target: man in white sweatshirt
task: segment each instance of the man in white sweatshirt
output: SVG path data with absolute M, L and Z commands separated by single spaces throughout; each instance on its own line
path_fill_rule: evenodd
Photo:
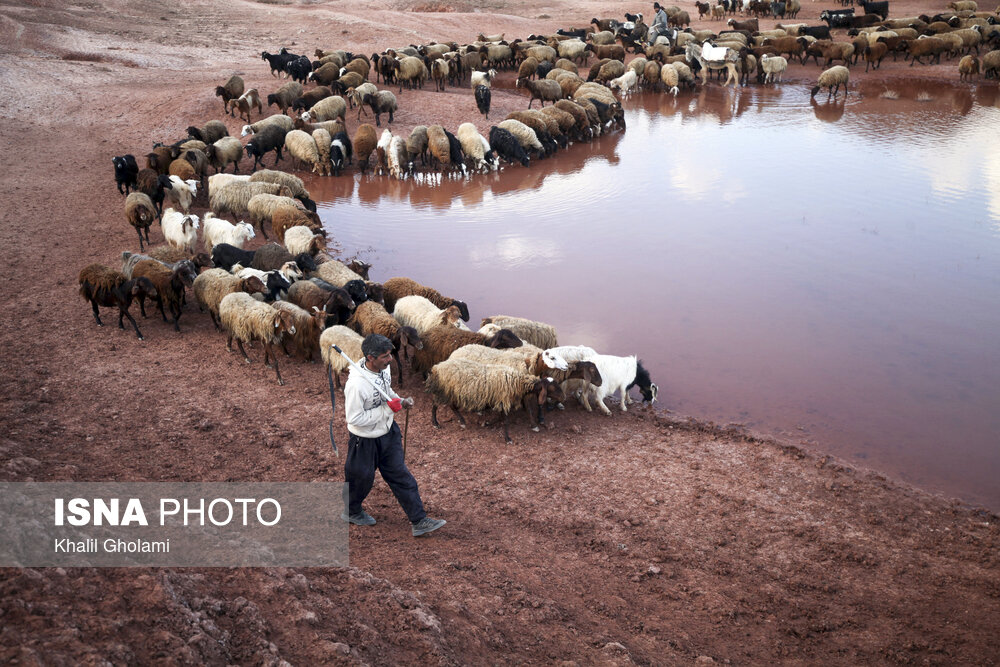
M 377 521 L 362 508 L 362 503 L 372 489 L 377 468 L 405 512 L 412 525 L 412 533 L 415 537 L 425 535 L 445 525 L 446 521 L 428 517 L 423 507 L 416 481 L 404 463 L 400 430 L 394 419 L 394 413 L 402 409 L 409 409 L 413 404 L 413 398 L 401 399 L 391 387 L 389 364 L 393 347 L 389 339 L 375 333 L 365 338 L 362 344 L 363 359 L 360 364 L 361 371 L 352 367 L 344 387 L 346 420 L 350 435 L 345 465 L 345 479 L 349 486 L 347 508 L 340 518 L 356 525 L 373 526 Z M 387 401 L 382 392 L 392 400 Z

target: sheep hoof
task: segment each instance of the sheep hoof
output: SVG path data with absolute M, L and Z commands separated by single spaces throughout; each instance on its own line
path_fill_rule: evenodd
M 537 426 L 531 428 L 531 431 L 536 433 L 540 431 L 539 427 Z
M 464 429 L 466 428 L 466 424 L 460 424 L 460 428 Z
M 560 410 L 565 410 L 565 406 L 561 402 L 556 404 L 556 408 Z

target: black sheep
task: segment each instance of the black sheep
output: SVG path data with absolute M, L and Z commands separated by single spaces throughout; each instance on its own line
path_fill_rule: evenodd
M 498 155 L 509 163 L 520 162 L 522 166 L 529 166 L 530 160 L 518 141 L 511 133 L 504 129 L 496 126 L 491 126 L 489 134 L 489 142 L 491 147 Z
M 275 124 L 268 124 L 253 136 L 245 148 L 248 155 L 254 157 L 254 163 L 252 171 L 256 170 L 258 164 L 263 167 L 263 158 L 268 152 L 275 151 L 276 155 L 275 166 L 282 158 L 282 151 L 286 133 L 284 129 Z
M 118 189 L 120 193 L 127 196 L 131 189 L 136 189 L 136 180 L 139 170 L 135 157 L 131 154 L 127 154 L 122 156 L 116 156 L 112 158 L 115 171 L 115 178 Z
M 491 103 L 491 92 L 490 88 L 484 85 L 477 85 L 474 92 L 477 106 L 480 112 L 488 119 L 488 115 Z
M 255 255 L 255 251 L 248 251 L 226 243 L 219 243 L 212 247 L 212 261 L 215 267 L 230 271 L 233 265 L 240 264 L 245 267 L 251 266 Z
M 548 73 L 550 73 L 554 67 L 554 64 L 547 60 L 540 63 L 536 69 L 536 75 L 537 79 L 545 79 Z
M 445 134 L 449 142 L 449 146 L 450 158 L 453 165 L 459 165 L 464 173 L 467 168 L 465 164 L 465 156 L 460 143 L 456 136 L 446 129 L 444 129 Z
M 312 72 L 312 65 L 308 57 L 302 56 L 290 62 L 286 65 L 286 71 L 293 80 L 305 84 L 309 73 Z
M 889 4 L 888 0 L 883 0 L 875 2 L 866 0 L 858 0 L 858 5 L 864 9 L 866 15 L 876 15 L 880 16 L 882 20 L 886 20 L 888 16 L 888 12 Z
M 148 278 L 140 277 L 128 281 L 121 272 L 99 264 L 91 264 L 84 268 L 79 275 L 80 295 L 92 305 L 94 316 L 98 326 L 103 326 L 99 314 L 99 306 L 119 308 L 119 328 L 124 329 L 123 318 L 127 317 L 133 326 L 139 340 L 144 339 L 134 319 L 128 311 L 134 297 L 148 297 L 155 298 L 157 294 L 155 287 Z

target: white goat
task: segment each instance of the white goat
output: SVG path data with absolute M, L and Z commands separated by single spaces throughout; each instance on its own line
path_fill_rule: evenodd
M 226 243 L 242 249 L 247 240 L 255 238 L 255 233 L 251 224 L 242 221 L 235 225 L 224 219 L 215 217 L 213 213 L 207 212 L 203 219 L 203 241 L 206 249 L 209 253 L 214 246 L 220 243 Z
M 179 212 L 172 208 L 167 208 L 163 213 L 161 224 L 164 237 L 170 246 L 193 254 L 197 239 L 197 231 L 200 225 L 198 215 L 190 215 Z

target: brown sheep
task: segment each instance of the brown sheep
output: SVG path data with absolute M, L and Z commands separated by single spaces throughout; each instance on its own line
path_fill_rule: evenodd
M 440 171 L 442 167 L 448 168 L 452 168 L 451 157 L 450 143 L 441 125 L 430 125 L 427 130 L 431 166 L 437 171 Z
M 393 311 L 398 300 L 405 296 L 418 295 L 426 298 L 439 308 L 444 309 L 453 305 L 458 306 L 462 319 L 468 323 L 469 315 L 468 305 L 463 301 L 445 296 L 433 288 L 427 287 L 409 278 L 403 277 L 395 277 L 387 280 L 383 283 L 384 291 L 385 306 L 388 311 Z
M 244 91 L 244 80 L 238 75 L 234 75 L 222 86 L 217 86 L 215 90 L 215 95 L 221 97 L 224 106 L 224 110 L 228 110 L 228 104 L 230 100 L 238 98 Z
M 120 272 L 100 264 L 91 264 L 80 271 L 79 278 L 79 292 L 82 298 L 91 303 L 94 316 L 98 326 L 103 326 L 99 314 L 99 306 L 109 307 L 113 306 L 119 308 L 119 328 L 124 329 L 123 318 L 127 317 L 133 326 L 139 340 L 145 340 L 135 321 L 128 311 L 134 297 L 149 297 L 154 299 L 157 295 L 155 287 L 147 277 L 136 277 L 129 280 Z
M 287 343 L 290 338 L 296 347 L 296 356 L 305 361 L 312 361 L 319 351 L 319 343 L 320 335 L 325 326 L 326 313 L 318 309 L 308 311 L 292 303 L 286 301 L 276 300 L 271 305 L 278 310 L 287 313 L 290 317 L 294 326 L 294 331 L 290 333 L 286 332 L 281 339 L 281 346 L 286 356 L 290 356 L 287 347 Z
M 159 261 L 151 259 L 138 262 L 133 269 L 133 279 L 140 277 L 148 278 L 156 289 L 156 295 L 152 297 L 156 302 L 164 321 L 168 322 L 164 307 L 164 302 L 170 308 L 175 331 L 180 332 L 178 321 L 180 316 L 186 287 L 191 287 L 197 275 L 197 270 L 193 263 L 186 260 L 179 262 L 173 270 L 166 267 Z M 146 295 L 139 295 L 141 315 L 146 316 L 144 305 Z
M 399 386 L 403 387 L 403 373 L 401 355 L 403 360 L 413 360 L 417 351 L 423 349 L 423 344 L 416 330 L 411 327 L 401 325 L 393 318 L 382 304 L 369 300 L 359 305 L 346 324 L 363 336 L 375 333 L 383 335 L 391 341 L 394 347 L 392 355 L 397 365 L 397 375 Z
M 430 328 L 420 336 L 423 343 L 422 349 L 416 352 L 413 361 L 414 370 L 425 376 L 434 365 L 445 360 L 457 349 L 466 345 L 475 344 L 484 345 L 488 347 L 502 349 L 520 347 L 523 343 L 514 333 L 506 329 L 501 329 L 489 335 L 458 328 L 450 325 L 438 325 Z
M 125 205 L 125 211 L 127 220 L 136 230 L 139 236 L 140 244 L 140 250 L 144 250 L 143 241 L 143 231 L 145 231 L 146 238 L 146 242 L 149 242 L 148 231 L 156 215 L 156 209 L 148 195 L 141 192 L 133 192 L 128 195 Z
M 357 160 L 362 174 L 370 167 L 369 159 L 371 154 L 376 148 L 378 141 L 375 127 L 369 123 L 365 123 L 358 126 L 353 139 L 354 156 Z

